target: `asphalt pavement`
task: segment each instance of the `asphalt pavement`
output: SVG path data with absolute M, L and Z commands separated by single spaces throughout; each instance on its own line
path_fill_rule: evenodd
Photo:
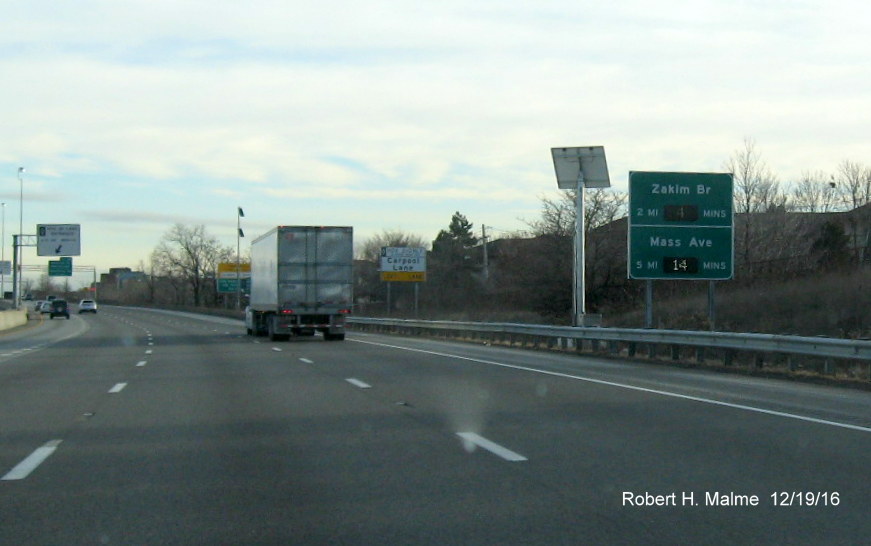
M 239 321 L 166 312 L 102 306 L 98 314 L 40 323 L 0 337 L 0 544 L 783 544 L 857 544 L 871 536 L 868 455 L 871 451 L 871 396 L 868 392 L 599 359 L 467 344 L 353 333 L 343 342 L 325 342 L 320 336 L 276 342 L 246 336 Z

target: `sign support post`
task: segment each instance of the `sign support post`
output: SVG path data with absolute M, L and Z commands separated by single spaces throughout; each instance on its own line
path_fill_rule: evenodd
M 390 317 L 391 309 L 391 292 L 392 282 L 388 281 L 387 282 L 387 294 L 386 301 L 387 305 L 386 307 L 387 317 Z
M 12 270 L 13 277 L 12 281 L 13 285 L 13 301 L 15 310 L 21 308 L 20 288 L 19 283 L 20 285 L 21 276 L 19 270 L 19 239 L 20 235 L 13 234 L 13 272 Z
M 708 287 L 708 304 L 709 326 L 711 331 L 715 331 L 716 313 L 715 288 L 715 281 L 711 280 Z
M 575 249 L 575 263 L 573 295 L 573 326 L 584 326 L 586 313 L 585 290 L 585 222 L 584 181 L 583 169 L 579 169 L 578 174 L 576 196 Z
M 575 189 L 577 193 L 575 208 L 576 215 L 574 243 L 574 261 L 572 324 L 577 327 L 587 326 L 585 294 L 585 262 L 584 189 L 589 188 L 609 188 L 610 183 L 604 149 L 602 146 L 589 146 L 585 147 L 574 147 L 552 148 L 551 151 L 559 189 Z
M 21 309 L 22 293 L 21 285 L 23 281 L 22 267 L 23 257 L 23 247 L 28 246 L 38 246 L 33 241 L 34 235 L 13 234 L 13 262 L 12 266 L 13 284 L 13 301 L 15 309 Z M 24 242 L 25 238 L 29 238 L 29 243 Z
M 647 279 L 645 287 L 645 328 L 649 329 L 653 328 L 653 279 Z

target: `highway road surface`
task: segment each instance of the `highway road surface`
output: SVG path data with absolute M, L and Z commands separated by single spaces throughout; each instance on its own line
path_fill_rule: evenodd
M 245 336 L 241 321 L 105 306 L 97 314 L 43 322 L 0 334 L 0 544 L 397 544 L 544 544 L 860 544 L 871 538 L 871 396 L 868 392 L 576 356 L 418 339 L 351 333 L 345 342 L 324 342 L 320 336 L 279 342 Z

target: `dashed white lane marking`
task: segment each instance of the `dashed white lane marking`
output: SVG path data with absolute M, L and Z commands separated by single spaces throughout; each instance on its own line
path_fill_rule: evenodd
M 153 354 L 153 350 L 149 349 L 147 350 L 146 350 L 144 354 L 149 355 Z
M 19 349 L 6 353 L 0 354 L 0 357 L 15 356 L 30 352 L 39 350 L 45 348 L 48 344 L 41 344 L 30 347 Z
M 282 352 L 282 349 L 277 347 L 272 347 L 272 350 L 276 352 Z
M 51 455 L 52 455 L 62 441 L 58 439 L 50 441 L 38 448 L 26 458 L 23 460 L 0 479 L 5 481 L 16 480 L 20 480 L 25 478 L 31 473 Z
M 308 364 L 312 364 L 315 363 L 311 360 L 306 358 L 299 358 L 300 361 Z
M 147 363 L 147 361 L 143 360 L 144 361 L 140 361 L 135 365 L 138 367 L 144 367 Z
M 112 394 L 121 392 L 127 385 L 127 383 L 117 383 L 107 392 Z
M 367 389 L 372 387 L 368 384 L 364 382 L 354 378 L 346 378 L 347 382 L 362 389 Z
M 470 452 L 474 450 L 475 446 L 482 448 L 507 461 L 514 462 L 526 461 L 527 458 L 519 454 L 489 440 L 475 433 L 469 432 L 460 432 L 456 434 L 462 438 L 465 449 Z

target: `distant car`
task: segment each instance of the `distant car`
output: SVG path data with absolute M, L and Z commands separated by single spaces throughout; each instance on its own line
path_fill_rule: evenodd
M 80 314 L 84 313 L 89 312 L 96 314 L 97 312 L 97 303 L 93 300 L 81 300 L 79 303 L 79 308 L 78 313 Z
M 71 318 L 70 317 L 67 302 L 62 299 L 53 299 L 49 304 L 50 320 L 58 316 L 63 316 L 67 319 Z
M 51 312 L 51 302 L 49 301 L 40 301 L 35 309 L 36 310 L 43 314 L 46 314 Z

